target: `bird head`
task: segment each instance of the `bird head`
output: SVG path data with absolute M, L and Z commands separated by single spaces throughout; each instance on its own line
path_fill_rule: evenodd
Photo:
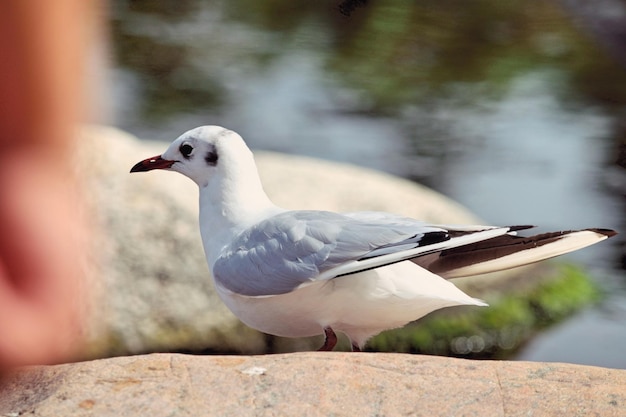
M 221 172 L 224 176 L 229 166 L 236 168 L 240 159 L 245 155 L 252 155 L 243 140 L 237 133 L 219 126 L 201 126 L 186 132 L 173 141 L 163 154 L 142 160 L 133 166 L 129 172 L 142 172 L 157 169 L 163 169 L 178 172 L 193 180 L 201 187 L 206 186 L 214 176 Z

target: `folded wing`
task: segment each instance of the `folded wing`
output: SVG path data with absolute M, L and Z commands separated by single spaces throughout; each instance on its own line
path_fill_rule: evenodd
M 341 271 L 347 272 L 399 261 L 398 254 L 417 248 L 450 240 L 447 230 L 415 221 L 409 221 L 392 216 L 382 221 L 367 221 L 336 213 L 320 211 L 291 211 L 279 214 L 263 221 L 244 231 L 225 248 L 212 268 L 216 283 L 225 289 L 245 296 L 267 296 L 287 293 L 299 287 L 316 281 L 334 278 L 338 274 L 330 271 L 343 267 Z M 357 265 L 352 268 L 344 266 L 356 261 Z
M 613 236 L 617 233 L 608 229 L 585 229 L 581 230 L 552 232 L 525 237 L 510 233 L 464 246 L 445 249 L 441 251 L 412 259 L 412 261 L 428 270 L 445 278 L 455 278 L 481 274 L 508 269 L 537 262 L 586 247 Z
M 212 270 L 217 286 L 240 295 L 254 297 L 284 294 L 311 283 L 357 273 L 407 260 L 446 278 L 474 275 L 528 264 L 588 246 L 612 235 L 613 231 L 601 229 L 549 233 L 528 237 L 518 237 L 516 232 L 532 226 L 495 227 L 491 226 L 453 226 L 431 225 L 411 219 L 384 213 L 369 212 L 342 214 L 320 211 L 288 211 L 267 219 L 244 231 L 226 248 L 213 266 Z

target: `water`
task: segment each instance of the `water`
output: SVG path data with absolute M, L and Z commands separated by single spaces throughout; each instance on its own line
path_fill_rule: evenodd
M 115 124 L 142 137 L 170 140 L 191 127 L 209 123 L 223 124 L 241 133 L 252 147 L 337 160 L 386 171 L 425 183 L 462 203 L 492 224 L 529 223 L 551 230 L 598 226 L 626 230 L 623 189 L 620 175 L 606 179 L 621 168 L 612 165 L 621 134 L 619 120 L 626 98 L 618 94 L 626 76 L 611 69 L 594 46 L 585 43 L 558 10 L 533 1 L 516 6 L 532 8 L 532 13 L 506 6 L 472 10 L 465 17 L 427 0 L 417 9 L 416 25 L 407 25 L 405 15 L 413 10 L 395 9 L 397 3 L 381 2 L 366 13 L 348 18 L 338 16 L 333 8 L 298 5 L 288 9 L 293 19 L 276 18 L 271 7 L 241 1 L 208 5 L 192 1 L 184 3 L 191 12 L 172 15 L 168 11 L 142 10 L 118 0 L 114 14 L 114 47 L 118 47 L 118 63 L 110 73 Z M 520 353 L 519 359 L 560 361 L 626 368 L 626 361 L 620 348 L 626 341 L 626 277 L 618 262 L 624 247 L 619 237 L 568 256 L 587 267 L 611 295 L 601 306 L 588 310 L 541 334 Z M 451 28 L 440 25 L 442 21 L 459 23 Z

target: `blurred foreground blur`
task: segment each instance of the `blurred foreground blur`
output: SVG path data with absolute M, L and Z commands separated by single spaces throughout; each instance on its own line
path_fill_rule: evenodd
M 95 33 L 94 0 L 59 0 L 52 2 L 9 0 L 0 3 L 0 303 L 0 370 L 16 365 L 58 362 L 71 358 L 81 342 L 81 326 L 86 290 L 83 284 L 83 265 L 87 235 L 85 219 L 81 218 L 81 205 L 70 166 L 70 157 L 76 125 L 83 115 L 83 80 L 87 46 Z

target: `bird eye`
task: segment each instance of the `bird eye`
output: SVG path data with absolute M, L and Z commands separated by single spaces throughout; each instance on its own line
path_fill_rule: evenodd
M 187 143 L 185 143 L 180 146 L 179 150 L 183 156 L 183 157 L 188 158 L 190 157 L 193 152 L 194 148 L 189 144 Z

